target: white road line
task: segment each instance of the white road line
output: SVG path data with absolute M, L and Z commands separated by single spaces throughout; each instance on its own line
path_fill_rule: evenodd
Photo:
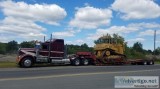
M 0 83 L 2 81 L 9 81 L 22 80 L 26 80 L 39 79 L 55 78 L 64 77 L 68 77 L 81 76 L 95 75 L 108 74 L 112 74 L 125 73 L 131 73 L 144 72 L 158 71 L 160 71 L 160 69 L 154 69 L 152 70 L 143 70 L 131 71 L 127 71 L 113 72 L 101 72 L 87 73 L 71 74 L 67 74 L 57 75 L 41 76 L 33 77 L 29 77 L 15 78 L 8 78 L 0 79 Z

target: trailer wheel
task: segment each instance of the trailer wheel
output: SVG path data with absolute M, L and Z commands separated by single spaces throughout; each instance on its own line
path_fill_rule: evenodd
M 151 61 L 150 60 L 149 65 L 154 65 L 154 63 L 155 62 Z
M 132 62 L 131 65 L 136 65 L 136 62 Z
M 74 61 L 73 59 L 73 65 L 78 66 L 80 65 L 80 60 L 79 59 L 75 59 Z
M 154 65 L 154 61 L 152 61 L 153 64 L 151 65 Z
M 28 68 L 32 66 L 33 64 L 32 58 L 28 57 L 24 58 L 21 62 L 21 67 Z
M 147 62 L 145 61 L 144 60 L 143 65 L 147 65 Z
M 89 64 L 89 60 L 87 59 L 83 59 L 82 62 L 83 65 L 87 66 Z

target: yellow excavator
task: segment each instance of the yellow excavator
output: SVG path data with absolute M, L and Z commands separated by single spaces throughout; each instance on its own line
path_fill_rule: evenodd
M 96 59 L 96 63 L 99 64 L 122 64 L 126 63 L 126 56 L 124 54 L 125 49 L 125 45 L 123 37 L 120 36 L 116 34 L 113 34 L 112 36 L 108 34 L 106 35 L 101 37 L 97 40 L 95 42 L 96 45 L 94 47 Z

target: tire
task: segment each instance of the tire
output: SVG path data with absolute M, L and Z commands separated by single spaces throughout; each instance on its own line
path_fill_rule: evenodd
M 32 58 L 28 57 L 26 57 L 21 61 L 21 65 L 20 63 L 21 67 L 27 68 L 32 67 L 33 63 Z
M 86 65 L 85 66 L 89 65 L 89 60 L 87 59 L 82 59 L 82 65 Z
M 80 60 L 79 59 L 75 59 L 75 61 L 74 59 L 72 64 L 76 66 L 79 66 L 80 64 Z
M 136 65 L 136 63 L 134 62 L 132 63 L 130 64 L 132 65 Z
M 143 65 L 147 65 L 147 61 L 145 61 L 144 60 Z
M 147 64 L 152 65 L 154 65 L 154 63 L 155 62 L 151 61 Z

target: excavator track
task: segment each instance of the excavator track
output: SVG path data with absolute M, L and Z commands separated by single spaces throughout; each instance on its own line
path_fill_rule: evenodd
M 113 51 L 114 50 L 107 49 L 105 50 L 103 50 L 100 57 L 98 57 L 96 61 L 96 65 L 100 65 L 113 64 L 111 65 L 118 64 L 124 64 L 126 60 L 126 56 L 121 54 L 119 54 Z

